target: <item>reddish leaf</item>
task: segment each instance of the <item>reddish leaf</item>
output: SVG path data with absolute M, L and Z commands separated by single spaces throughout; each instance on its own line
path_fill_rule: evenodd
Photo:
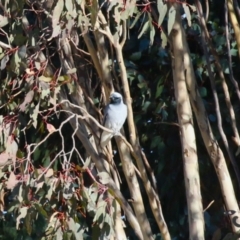
M 3 153 L 1 153 L 0 156 L 0 167 L 5 165 L 9 159 L 9 155 L 5 152 Z
M 26 106 L 31 102 L 34 96 L 34 91 L 32 90 L 30 91 L 29 91 L 25 97 L 24 101 L 23 102 L 19 107 L 20 111 L 24 112 L 26 110 Z
M 12 139 L 12 136 L 9 136 L 7 140 L 6 147 L 6 153 L 8 154 L 9 160 L 10 158 L 13 162 L 15 168 L 16 157 L 18 149 L 18 145 L 14 139 Z
M 17 180 L 15 175 L 12 171 L 8 179 L 7 184 L 7 189 L 11 189 L 11 190 L 15 187 L 18 182 L 18 180 Z
M 25 69 L 27 70 L 25 70 L 28 75 L 34 75 L 35 72 L 28 68 Z
M 49 132 L 50 133 L 55 132 L 56 131 L 55 127 L 51 124 L 47 123 L 47 129 Z

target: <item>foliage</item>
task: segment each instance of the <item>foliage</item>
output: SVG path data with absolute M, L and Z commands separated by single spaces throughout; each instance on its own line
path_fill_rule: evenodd
M 94 35 L 99 29 L 106 35 L 107 28 L 100 29 L 103 23 L 96 17 L 94 5 L 101 9 L 108 21 L 107 25 L 113 34 L 114 41 L 120 37 L 123 30 L 123 21 L 127 21 L 127 38 L 123 48 L 124 61 L 130 86 L 135 123 L 137 127 L 141 146 L 157 179 L 157 188 L 168 227 L 173 239 L 188 239 L 188 223 L 183 174 L 181 147 L 177 122 L 176 105 L 172 80 L 170 47 L 167 41 L 175 19 L 175 7 L 168 9 L 164 2 L 126 1 L 128 5 L 124 7 L 124 1 L 77 1 L 72 0 L 44 1 L 40 4 L 33 1 L 19 1 L 5 0 L 0 6 L 0 59 L 1 63 L 0 112 L 1 135 L 0 140 L 0 211 L 1 239 L 105 239 L 113 234 L 118 201 L 106 185 L 106 176 L 95 175 L 90 158 L 77 135 L 78 123 L 73 129 L 71 122 L 86 118 L 90 115 L 97 119 L 101 119 L 100 109 L 104 106 L 102 91 L 103 82 L 95 64 L 93 55 L 90 51 L 84 38 L 90 29 L 89 37 L 96 47 L 101 41 Z M 207 160 L 208 156 L 196 126 L 203 204 L 205 208 L 214 199 L 213 207 L 204 212 L 207 240 L 220 229 L 223 236 L 231 231 L 227 216 L 224 215 L 221 193 L 213 167 Z M 212 91 L 210 86 L 206 60 L 204 56 L 199 35 L 201 33 L 194 6 L 182 2 L 183 12 L 187 15 L 183 22 L 187 36 L 193 64 L 199 87 L 216 139 L 222 144 L 216 125 L 217 121 Z M 229 76 L 231 66 L 236 76 L 239 74 L 236 42 L 233 35 L 231 39 L 231 54 L 233 58 L 233 67 L 228 64 L 226 41 L 224 34 L 224 26 L 220 23 L 221 18 L 211 7 L 208 28 L 225 74 Z M 119 81 L 121 70 L 112 49 L 112 44 L 109 40 L 105 45 L 109 56 L 108 66 L 114 79 L 114 87 L 120 91 L 122 86 Z M 79 83 L 90 106 L 85 116 L 78 116 L 72 111 L 83 110 L 81 106 L 76 106 L 71 97 L 79 94 L 77 84 Z M 228 138 L 233 135 L 229 124 L 230 120 L 220 85 L 220 81 L 216 81 L 224 121 L 223 125 Z M 145 192 L 142 191 L 146 210 L 155 238 L 160 239 L 159 230 L 150 208 Z M 120 158 L 117 153 L 114 159 L 122 179 L 121 190 L 126 199 L 130 198 L 128 186 L 121 167 Z M 235 111 L 239 109 L 234 87 L 228 87 Z M 135 234 L 128 221 L 124 221 L 129 239 L 136 239 Z M 158 10 L 159 16 L 156 20 L 151 11 L 151 4 Z M 71 58 L 73 65 L 66 64 L 65 58 Z M 237 189 L 237 185 L 232 168 L 228 162 Z M 212 72 L 218 72 L 212 61 Z M 68 112 L 64 107 L 66 103 L 70 105 Z M 63 56 L 61 49 L 70 54 Z M 64 103 L 63 93 L 67 96 Z M 114 150 L 119 151 L 113 143 Z

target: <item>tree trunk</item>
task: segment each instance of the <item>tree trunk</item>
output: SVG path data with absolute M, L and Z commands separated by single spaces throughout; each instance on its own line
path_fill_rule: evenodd
M 182 150 L 184 173 L 185 184 L 188 208 L 189 234 L 190 234 L 189 239 L 200 240 L 204 240 L 204 225 L 203 214 L 202 199 L 200 189 L 200 183 L 197 152 L 195 132 L 194 131 L 192 111 L 188 94 L 186 83 L 186 78 L 184 64 L 183 38 L 181 28 L 181 20 L 180 15 L 179 8 L 177 5 L 176 10 L 176 17 L 170 37 L 171 41 L 172 49 L 172 60 L 173 74 L 175 94 L 177 106 L 177 111 L 180 130 L 180 135 L 182 146 Z
M 234 224 L 234 219 L 237 218 L 239 219 L 240 217 L 239 207 L 237 202 L 232 183 L 223 153 L 216 140 L 213 135 L 212 131 L 202 99 L 199 93 L 194 71 L 191 58 L 190 57 L 190 52 L 188 47 L 184 30 L 181 24 L 180 27 L 182 33 L 184 64 L 184 68 L 186 72 L 186 82 L 191 104 L 203 139 L 206 148 L 213 164 L 219 180 L 223 197 L 226 207 L 227 211 L 233 211 L 234 215 L 230 215 L 232 227 L 233 231 L 236 232 L 240 230 L 240 228 Z M 176 15 L 176 20 L 180 21 L 180 15 Z

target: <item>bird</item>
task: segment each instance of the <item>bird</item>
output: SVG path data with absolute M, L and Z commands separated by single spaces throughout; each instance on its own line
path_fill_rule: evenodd
M 103 123 L 104 127 L 108 128 L 108 129 L 112 130 L 112 133 L 103 130 L 102 134 L 101 132 L 100 143 L 101 147 L 103 148 L 106 146 L 113 136 L 119 134 L 120 130 L 122 127 L 127 117 L 127 106 L 123 103 L 123 99 L 121 94 L 117 92 L 113 92 L 110 96 L 110 100 L 109 104 L 105 107 L 104 112 L 104 119 Z

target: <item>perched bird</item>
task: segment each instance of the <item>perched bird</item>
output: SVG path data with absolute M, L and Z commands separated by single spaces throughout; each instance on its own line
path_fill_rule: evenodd
M 122 96 L 121 94 L 117 92 L 113 92 L 110 96 L 110 102 L 106 107 L 104 111 L 104 120 L 103 125 L 113 131 L 113 133 L 107 132 L 108 131 L 103 131 L 101 135 L 100 143 L 103 148 L 106 146 L 113 136 L 118 134 L 124 123 L 126 119 L 127 115 L 127 107 L 123 102 Z

